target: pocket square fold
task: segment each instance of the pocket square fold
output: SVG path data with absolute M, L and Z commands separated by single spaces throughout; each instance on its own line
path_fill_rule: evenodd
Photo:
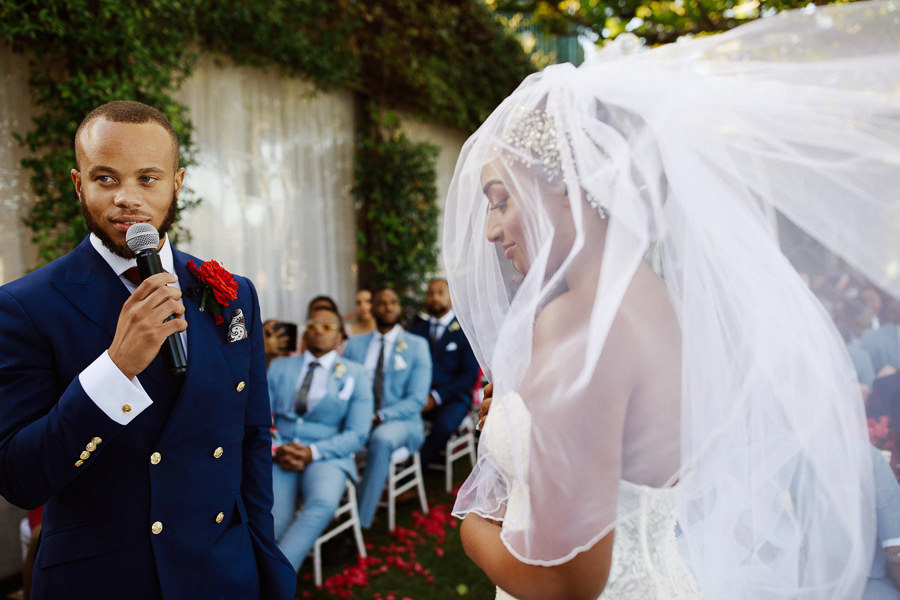
M 248 334 L 245 323 L 245 319 L 241 309 L 235 309 L 232 314 L 231 317 L 227 335 L 227 343 L 231 343 L 242 340 L 248 337 Z

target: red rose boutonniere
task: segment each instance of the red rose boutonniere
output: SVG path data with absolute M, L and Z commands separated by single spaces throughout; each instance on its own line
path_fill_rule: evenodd
M 231 273 L 227 271 L 215 260 L 208 260 L 202 263 L 200 268 L 196 267 L 193 260 L 188 260 L 187 265 L 188 270 L 199 280 L 200 284 L 192 288 L 195 295 L 199 296 L 200 308 L 201 312 L 208 308 L 212 313 L 217 326 L 223 323 L 222 308 L 229 305 L 229 302 L 237 298 L 238 285 Z

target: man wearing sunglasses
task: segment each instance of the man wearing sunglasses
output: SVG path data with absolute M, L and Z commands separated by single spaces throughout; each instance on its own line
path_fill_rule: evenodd
M 352 454 L 363 447 L 368 436 L 373 416 L 372 386 L 364 365 L 339 357 L 336 348 L 343 338 L 343 325 L 340 315 L 332 308 L 316 308 L 310 314 L 304 335 L 305 349 L 303 355 L 276 359 L 271 363 L 268 373 L 269 393 L 276 430 L 273 436 L 273 481 L 275 536 L 279 547 L 297 571 L 317 538 L 332 519 L 345 489 L 346 478 L 357 481 L 357 473 Z M 298 498 L 302 498 L 302 510 L 295 516 Z

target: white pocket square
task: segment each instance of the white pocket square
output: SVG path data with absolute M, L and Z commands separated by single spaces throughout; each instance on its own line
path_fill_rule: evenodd
M 352 378 L 348 378 L 346 382 L 339 392 L 338 395 L 339 399 L 344 400 L 348 400 L 352 394 L 354 390 L 355 386 L 355 380 Z
M 450 342 L 445 348 L 446 351 L 453 351 L 457 350 L 458 346 L 456 342 Z
M 394 371 L 405 370 L 408 366 L 408 365 L 401 355 L 394 355 Z

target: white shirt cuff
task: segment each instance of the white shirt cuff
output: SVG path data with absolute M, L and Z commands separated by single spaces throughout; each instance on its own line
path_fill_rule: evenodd
M 100 410 L 104 412 L 112 420 L 121 425 L 126 425 L 153 403 L 136 378 L 129 380 L 108 356 L 108 352 L 104 351 L 98 358 L 80 373 L 79 380 L 85 392 Z
M 309 446 L 312 454 L 312 460 L 315 461 L 320 460 L 322 457 L 321 453 L 319 452 L 317 448 L 314 444 L 310 444 Z
M 900 538 L 890 538 L 881 542 L 883 548 L 887 548 L 893 546 L 900 546 Z
M 434 397 L 436 405 L 440 406 L 441 404 L 442 406 L 442 400 L 439 394 L 436 390 L 431 390 L 430 394 Z

